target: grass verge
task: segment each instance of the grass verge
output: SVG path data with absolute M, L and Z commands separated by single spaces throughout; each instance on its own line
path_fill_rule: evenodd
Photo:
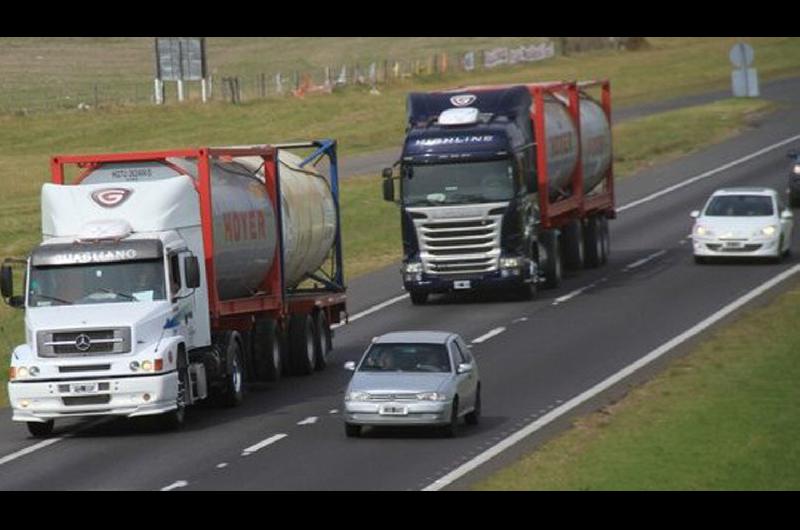
M 796 281 L 794 288 L 768 306 L 746 311 L 734 323 L 718 331 L 686 356 L 676 360 L 659 376 L 634 390 L 617 403 L 575 421 L 574 427 L 511 466 L 474 485 L 477 490 L 797 490 L 800 486 L 800 410 L 796 405 L 800 399 L 800 365 L 797 361 L 800 339 L 796 324 L 800 316 L 800 290 Z

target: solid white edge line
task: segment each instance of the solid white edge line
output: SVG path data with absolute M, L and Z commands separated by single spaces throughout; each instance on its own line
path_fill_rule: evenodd
M 348 317 L 348 323 L 352 322 L 402 300 L 411 297 L 407 292 L 405 294 L 397 296 L 367 309 L 352 316 Z M 331 329 L 335 329 L 345 324 L 342 323 L 330 325 Z
M 471 343 L 475 344 L 479 344 L 484 342 L 489 339 L 504 332 L 507 329 L 504 327 L 499 327 L 493 329 L 485 334 L 471 341 Z
M 758 296 L 800 271 L 800 264 L 791 268 L 765 282 L 719 310 L 689 329 L 663 344 L 643 357 L 558 407 L 504 439 L 479 455 L 424 488 L 423 491 L 436 491 L 450 484 L 528 436 L 600 393 L 657 359 L 681 343 L 698 334 Z
M 287 434 L 280 433 L 282 434 L 277 434 L 260 442 L 249 447 L 243 450 L 243 454 L 251 454 L 256 452 L 273 443 L 278 441 L 283 438 L 287 436 Z
M 761 155 L 800 139 L 800 135 L 797 135 L 768 146 L 750 154 L 698 175 L 685 180 L 680 183 L 670 186 L 652 194 L 631 202 L 616 209 L 618 213 L 645 203 L 684 187 L 746 162 Z

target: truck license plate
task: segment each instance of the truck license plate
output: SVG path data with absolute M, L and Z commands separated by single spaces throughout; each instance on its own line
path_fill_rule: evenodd
M 407 407 L 403 406 L 391 405 L 384 405 L 379 409 L 379 414 L 384 415 L 408 415 Z
M 469 280 L 464 280 L 460 281 L 454 281 L 453 284 L 454 289 L 470 289 L 471 287 L 471 281 Z
M 72 393 L 77 394 L 90 394 L 97 393 L 98 389 L 97 383 L 80 383 L 78 384 L 72 384 L 71 389 Z

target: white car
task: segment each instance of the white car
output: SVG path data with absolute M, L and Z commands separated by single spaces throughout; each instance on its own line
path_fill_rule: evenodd
M 705 263 L 709 258 L 724 257 L 762 257 L 778 262 L 790 251 L 793 226 L 793 215 L 790 209 L 785 209 L 779 194 L 771 188 L 750 187 L 723 188 L 712 194 L 702 211 L 693 211 L 690 216 L 695 219 L 692 234 L 694 258 L 697 263 Z

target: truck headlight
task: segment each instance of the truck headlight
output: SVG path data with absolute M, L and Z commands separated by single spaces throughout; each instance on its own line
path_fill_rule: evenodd
M 423 272 L 423 266 L 421 262 L 410 262 L 403 265 L 403 272 L 407 274 L 418 274 Z
M 417 399 L 423 401 L 447 401 L 448 399 L 447 395 L 437 392 L 424 392 L 422 393 L 418 393 L 416 396 Z
M 773 225 L 768 225 L 770 226 L 763 227 L 760 232 L 762 235 L 767 236 L 773 236 L 776 232 L 776 227 Z
M 795 164 L 793 167 L 793 173 L 796 175 L 800 175 L 800 164 Z
M 367 401 L 370 395 L 365 392 L 360 392 L 356 391 L 354 392 L 350 392 L 345 395 L 345 401 Z
M 512 269 L 519 268 L 521 261 L 519 257 L 502 257 L 499 261 L 500 268 L 507 269 Z

